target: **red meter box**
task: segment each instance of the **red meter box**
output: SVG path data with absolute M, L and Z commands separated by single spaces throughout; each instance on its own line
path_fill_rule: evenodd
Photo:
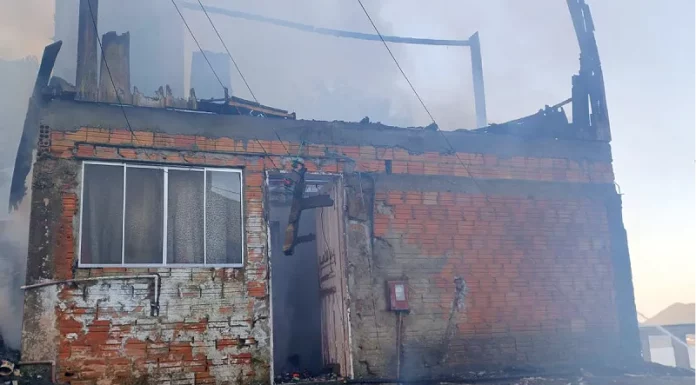
M 390 301 L 390 311 L 409 311 L 408 294 L 408 289 L 406 281 L 387 281 L 389 291 Z

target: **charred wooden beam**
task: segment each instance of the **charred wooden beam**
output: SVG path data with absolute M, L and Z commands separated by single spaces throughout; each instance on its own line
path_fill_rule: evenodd
M 287 228 L 286 227 L 284 246 L 283 250 L 285 255 L 292 255 L 296 244 L 296 240 L 298 232 L 299 221 L 301 214 L 301 204 L 306 185 L 305 176 L 307 169 L 302 165 L 294 174 L 294 184 L 293 195 Z
M 189 92 L 189 97 L 187 103 L 187 108 L 195 110 L 198 109 L 198 102 L 196 96 L 195 89 L 191 88 Z
M 45 47 L 26 114 L 22 134 L 16 156 L 14 170 L 12 177 L 10 192 L 10 199 L 9 206 L 10 210 L 17 210 L 27 192 L 26 183 L 27 178 L 31 171 L 33 159 L 33 152 L 37 145 L 40 126 L 40 109 L 45 102 L 42 97 L 41 92 L 48 84 L 57 57 L 62 45 L 60 40 Z
M 314 233 L 310 233 L 310 234 L 299 236 L 297 238 L 295 243 L 298 245 L 303 243 L 307 243 L 312 242 L 316 240 L 316 236 Z
M 586 81 L 579 75 L 573 75 L 572 80 L 572 116 L 574 125 L 579 128 L 590 127 L 590 106 Z
M 103 53 L 101 65 L 99 84 L 99 100 L 103 102 L 132 104 L 132 95 L 130 89 L 130 40 L 129 31 L 120 35 L 113 31 L 102 35 L 102 45 Z
M 312 208 L 328 207 L 333 206 L 334 202 L 330 195 L 324 194 L 305 198 L 301 199 L 301 210 L 314 209 Z
M 212 99 L 202 99 L 198 101 L 198 110 L 221 114 L 244 115 L 259 116 L 273 118 L 278 118 L 295 120 L 296 116 L 295 112 L 289 113 L 288 111 L 266 106 L 255 102 L 231 96 L 226 99 L 222 98 Z
M 298 232 L 299 222 L 302 211 L 307 209 L 332 206 L 335 202 L 327 195 L 322 195 L 305 198 L 303 197 L 306 187 L 306 182 L 305 178 L 307 169 L 301 164 L 294 172 L 292 176 L 292 182 L 294 183 L 291 207 L 288 223 L 285 234 L 285 238 L 283 250 L 285 255 L 292 255 L 294 251 L 294 247 L 298 244 Z
M 573 124 L 579 130 L 586 130 L 591 139 L 610 141 L 611 139 L 605 88 L 597 44 L 594 33 L 594 25 L 589 7 L 584 0 L 566 0 L 574 27 L 580 50 L 580 70 L 573 78 Z
M 96 101 L 98 96 L 98 85 L 97 81 L 98 65 L 98 52 L 97 31 L 98 9 L 98 0 L 80 0 L 78 30 L 78 37 L 76 79 L 77 99 L 81 100 Z

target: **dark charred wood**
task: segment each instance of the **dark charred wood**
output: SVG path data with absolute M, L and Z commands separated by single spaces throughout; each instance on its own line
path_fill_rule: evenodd
M 301 204 L 301 210 L 305 210 L 310 209 L 324 207 L 329 207 L 333 206 L 334 202 L 329 195 L 323 194 L 325 195 L 318 195 L 302 199 Z
M 295 171 L 294 176 L 296 180 L 294 184 L 291 207 L 288 223 L 285 234 L 284 248 L 283 250 L 285 255 L 291 255 L 293 254 L 298 232 L 299 220 L 301 215 L 302 209 L 303 196 L 306 186 L 305 177 L 307 169 L 302 165 L 299 169 Z
M 299 244 L 312 242 L 316 240 L 316 235 L 312 233 L 309 234 L 300 236 L 298 236 L 295 242 L 296 245 L 300 245 Z

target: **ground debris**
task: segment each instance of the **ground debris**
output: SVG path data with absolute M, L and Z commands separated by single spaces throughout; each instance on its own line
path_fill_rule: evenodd
M 55 384 L 51 380 L 51 367 L 44 371 L 30 370 L 22 370 L 20 358 L 20 352 L 5 345 L 2 337 L 0 334 L 0 385 L 51 385 Z
M 690 385 L 694 383 L 694 371 L 690 370 L 664 366 L 652 363 L 645 363 L 621 368 L 616 367 L 594 366 L 590 368 L 565 367 L 554 370 L 526 367 L 519 367 L 496 370 L 482 370 L 465 372 L 445 378 L 392 379 L 380 378 L 366 378 L 350 379 L 338 377 L 334 374 L 310 376 L 306 373 L 285 373 L 276 377 L 275 384 L 287 383 L 320 385 L 336 385 L 340 384 L 353 385 L 361 384 L 372 385 L 380 384 L 421 385 L 461 385 L 472 384 L 515 385 Z
M 325 383 L 339 383 L 344 382 L 344 378 L 341 377 L 333 371 L 327 370 L 325 372 L 317 374 L 305 370 L 301 371 L 285 372 L 275 376 L 274 381 L 275 384 L 297 383 L 310 383 L 314 384 Z

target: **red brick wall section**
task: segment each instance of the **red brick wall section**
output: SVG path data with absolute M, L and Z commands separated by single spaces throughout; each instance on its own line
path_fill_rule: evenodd
M 283 162 L 283 157 L 301 155 L 309 160 L 307 166 L 310 172 L 321 170 L 325 172 L 340 172 L 345 163 L 335 160 L 338 156 L 352 158 L 351 170 L 365 172 L 385 172 L 385 160 L 391 160 L 393 174 L 411 174 L 469 176 L 469 171 L 474 177 L 486 179 L 505 179 L 602 183 L 612 183 L 614 179 L 611 163 L 605 162 L 578 161 L 558 158 L 500 157 L 490 154 L 457 153 L 457 156 L 428 152 L 420 154 L 411 154 L 404 149 L 376 148 L 372 146 L 341 146 L 293 143 L 276 141 L 243 141 L 225 137 L 215 139 L 189 135 L 175 135 L 137 131 L 132 134 L 126 130 L 109 130 L 93 128 L 82 128 L 75 132 L 51 132 L 51 152 L 55 155 L 66 158 L 80 157 L 108 159 L 143 160 L 216 165 L 223 166 L 240 166 L 217 155 L 232 154 L 258 156 L 266 153 L 274 155 L 270 159 L 277 165 L 289 168 L 289 162 Z M 144 149 L 176 150 L 163 159 L 161 155 Z M 195 156 L 181 153 L 177 150 L 196 152 Z M 129 148 L 117 148 L 112 146 L 126 146 Z M 98 146 L 107 144 L 113 147 Z M 461 161 L 468 166 L 462 167 Z
M 410 312 L 404 320 L 404 369 L 419 375 L 438 366 L 528 363 L 540 365 L 562 361 L 568 363 L 598 359 L 618 348 L 618 341 L 609 235 L 605 207 L 601 200 L 571 198 L 489 197 L 446 192 L 386 191 L 375 194 L 374 234 L 378 256 L 371 275 L 387 277 L 407 277 L 409 284 Z M 365 332 L 365 339 L 357 342 L 374 370 L 385 362 L 383 346 L 392 346 L 392 322 L 382 306 L 359 294 L 379 289 L 370 280 L 358 277 L 355 290 L 362 315 L 375 314 L 378 324 L 366 322 L 360 326 Z M 388 255 L 388 262 L 379 262 Z
M 267 380 L 270 355 L 267 289 L 266 232 L 263 203 L 264 170 L 279 168 L 290 169 L 290 155 L 303 155 L 310 172 L 385 172 L 385 160 L 391 160 L 393 174 L 469 176 L 470 171 L 476 178 L 609 183 L 613 181 L 611 163 L 518 157 L 504 158 L 486 154 L 457 153 L 468 166 L 468 171 L 455 156 L 435 153 L 412 154 L 398 149 L 252 141 L 120 130 L 82 128 L 74 132 L 51 132 L 50 154 L 66 160 L 97 159 L 235 167 L 244 167 L 247 254 L 245 269 L 74 269 L 79 201 L 74 191 L 64 191 L 55 278 L 156 273 L 161 274 L 160 314 L 152 317 L 153 281 L 146 279 L 110 280 L 61 286 L 56 314 L 60 334 L 58 366 L 59 380 L 75 385 L 122 383 L 127 379 L 148 375 L 150 379 L 170 383 L 202 384 Z M 444 333 L 448 322 L 454 325 L 458 337 L 511 333 L 558 331 L 563 333 L 597 328 L 613 330 L 610 263 L 607 248 L 606 223 L 602 209 L 590 201 L 505 199 L 445 193 L 394 191 L 375 196 L 374 236 L 400 246 L 395 255 L 403 259 L 441 258 L 436 268 L 411 283 L 413 314 L 406 318 L 406 345 L 421 337 L 420 322 L 425 322 L 433 333 Z M 453 281 L 461 275 L 468 289 L 460 310 L 450 317 L 454 299 Z M 533 349 L 525 349 L 520 341 L 512 354 L 522 361 L 532 359 Z M 476 355 L 460 349 L 468 360 Z
M 417 247 L 426 255 L 445 256 L 447 261 L 433 282 L 437 286 L 445 285 L 453 289 L 455 276 L 463 277 L 469 290 L 464 304 L 466 320 L 457 326 L 462 333 L 487 334 L 498 328 L 507 331 L 550 330 L 571 326 L 572 321 L 588 321 L 590 328 L 614 328 L 616 318 L 609 316 L 613 309 L 611 265 L 606 215 L 603 205 L 586 200 L 560 200 L 489 197 L 449 193 L 390 192 L 376 194 L 377 205 L 393 208 L 391 214 L 375 214 L 375 236 L 404 242 Z M 421 308 L 427 312 L 448 312 L 452 305 L 454 289 L 439 297 L 440 303 L 431 303 Z
M 55 314 L 60 333 L 58 365 L 58 376 L 61 381 L 73 384 L 119 384 L 147 377 L 153 383 L 205 384 L 256 381 L 268 381 L 269 342 L 268 325 L 262 321 L 268 318 L 265 251 L 266 247 L 262 192 L 262 159 L 246 160 L 245 186 L 246 264 L 245 269 L 169 269 L 101 268 L 73 270 L 76 256 L 76 225 L 78 216 L 78 196 L 72 191 L 63 191 L 59 235 L 55 246 L 56 258 L 56 280 L 87 277 L 158 274 L 161 278 L 159 309 L 157 316 L 152 316 L 151 305 L 154 298 L 154 279 L 107 280 L 60 286 Z

